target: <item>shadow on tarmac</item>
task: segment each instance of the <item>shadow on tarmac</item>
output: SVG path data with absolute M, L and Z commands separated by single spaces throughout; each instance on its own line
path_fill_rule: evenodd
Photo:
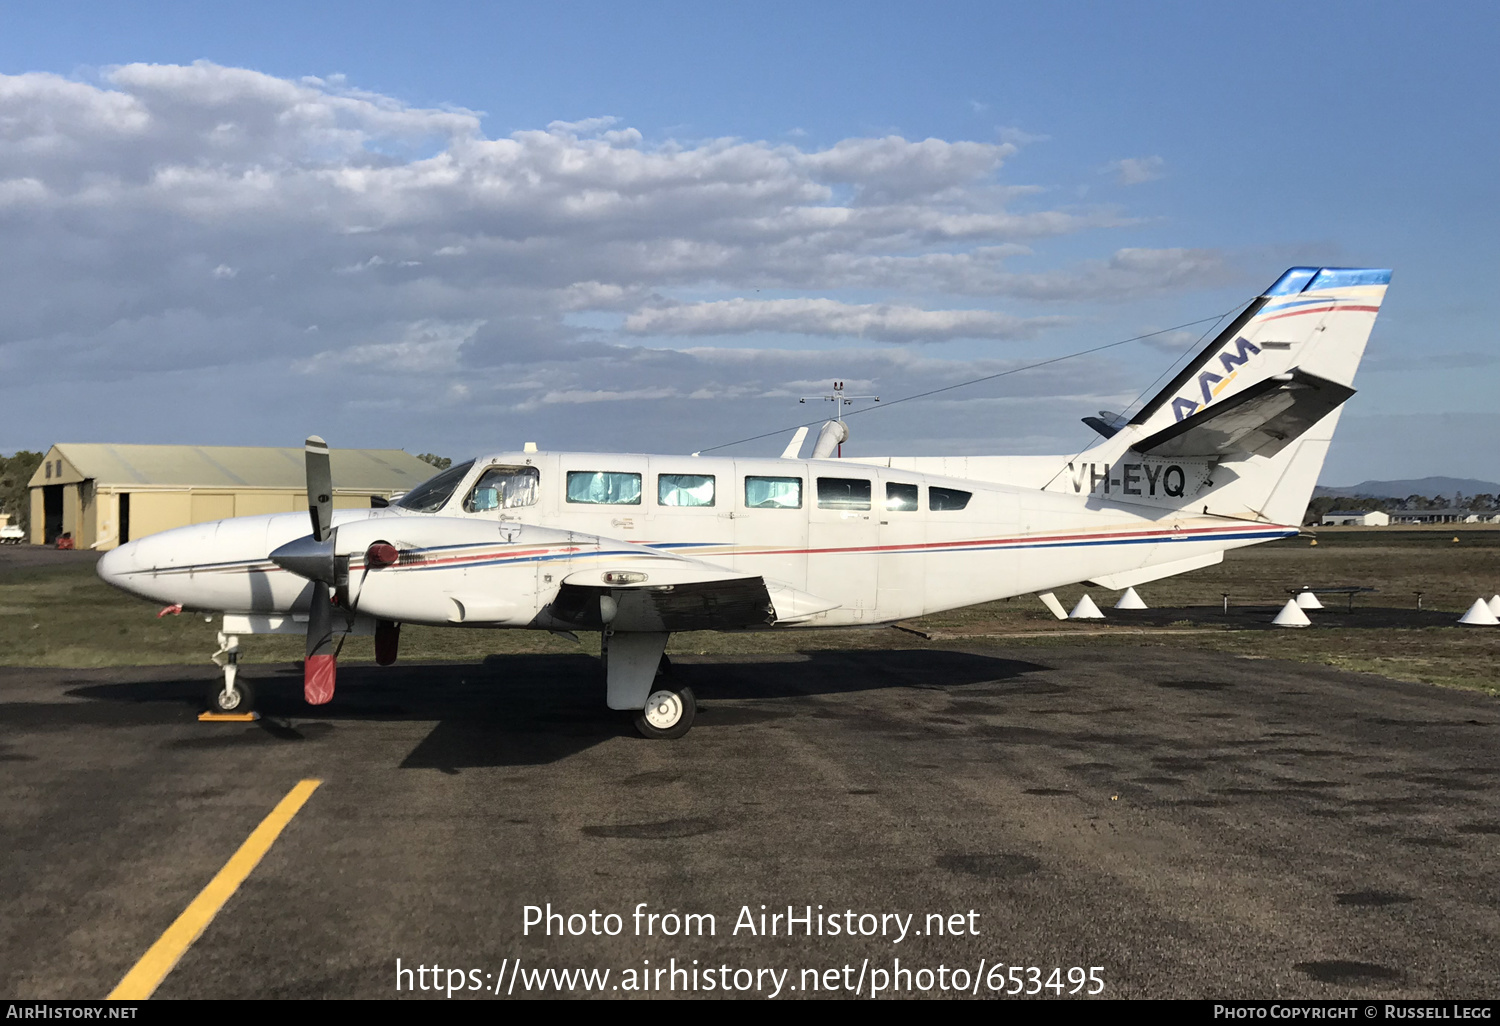
M 338 691 L 329 705 L 311 708 L 303 699 L 300 666 L 246 667 L 241 672 L 254 689 L 261 718 L 254 726 L 167 741 L 177 748 L 208 749 L 313 741 L 335 734 L 341 722 L 400 720 L 437 721 L 432 730 L 399 765 L 455 772 L 462 768 L 534 765 L 554 762 L 618 736 L 638 739 L 629 714 L 606 709 L 600 663 L 589 655 L 492 655 L 479 664 L 415 664 L 378 667 L 365 664 L 340 667 Z M 778 700 L 904 688 L 945 690 L 983 684 L 1026 692 L 1041 684 L 1026 677 L 1050 668 L 1034 663 L 946 650 L 822 650 L 767 657 L 687 657 L 674 660 L 673 682 L 692 687 L 700 703 L 695 731 L 763 723 L 797 714 Z M 124 683 L 79 682 L 66 693 L 89 702 L 7 707 L 41 723 L 135 724 L 191 721 L 204 706 L 212 672 L 174 669 L 166 679 Z M 738 700 L 767 700 L 765 706 L 739 705 Z

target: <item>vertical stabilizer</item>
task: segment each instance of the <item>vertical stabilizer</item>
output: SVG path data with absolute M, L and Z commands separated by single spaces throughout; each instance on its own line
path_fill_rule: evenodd
M 1105 502 L 1147 506 L 1286 524 L 1301 522 L 1345 401 L 1354 394 L 1353 380 L 1391 276 L 1387 269 L 1291 268 L 1249 306 L 1122 427 L 1101 444 L 1071 462 L 1048 486 L 1048 490 L 1090 494 Z
M 1231 399 L 1255 384 L 1294 369 L 1350 388 L 1392 273 L 1387 269 L 1291 268 L 1250 305 L 1129 421 L 1140 439 Z

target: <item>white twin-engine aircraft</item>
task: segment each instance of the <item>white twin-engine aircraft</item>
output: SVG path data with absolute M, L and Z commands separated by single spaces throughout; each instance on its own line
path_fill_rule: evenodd
M 332 699 L 337 636 L 373 633 L 378 663 L 395 661 L 401 624 L 602 632 L 608 707 L 632 712 L 646 737 L 679 737 L 693 724 L 695 696 L 665 673 L 664 649 L 671 631 L 780 629 L 874 625 L 1033 592 L 1061 616 L 1051 590 L 1085 581 L 1116 590 L 1218 563 L 1226 550 L 1296 534 L 1388 283 L 1389 270 L 1293 267 L 1251 304 L 1138 413 L 1085 418 L 1105 438 L 1080 456 L 829 458 L 844 429 L 826 430 L 811 459 L 799 458 L 802 431 L 779 459 L 510 451 L 447 468 L 384 509 L 334 511 L 327 445 L 314 436 L 305 447 L 311 524 L 299 513 L 243 517 L 170 530 L 122 545 L 100 559 L 101 578 L 130 592 L 195 611 L 224 613 L 219 660 L 226 675 L 212 690 L 214 709 L 247 711 L 254 698 L 234 674 L 238 634 L 306 632 L 305 697 L 313 705 Z

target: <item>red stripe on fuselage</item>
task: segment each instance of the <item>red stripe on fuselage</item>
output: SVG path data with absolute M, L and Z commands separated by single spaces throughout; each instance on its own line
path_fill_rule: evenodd
M 501 559 L 516 559 L 553 553 L 565 553 L 585 551 L 579 547 L 560 547 L 510 551 L 504 550 L 494 550 L 483 553 L 471 553 L 436 559 L 427 559 L 395 564 L 395 569 L 407 567 L 427 567 L 449 565 L 480 560 Z

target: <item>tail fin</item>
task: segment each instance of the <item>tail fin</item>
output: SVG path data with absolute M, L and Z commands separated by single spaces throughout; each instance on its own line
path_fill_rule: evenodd
M 1217 404 L 1224 403 L 1249 388 L 1294 369 L 1352 390 L 1353 379 L 1392 273 L 1386 269 L 1291 268 L 1249 306 L 1130 421 L 1138 438 L 1145 438 Z
M 1105 461 L 1102 477 L 1093 462 L 1072 467 L 1061 488 L 1082 491 L 1084 481 L 1103 481 L 1101 498 L 1282 523 L 1298 523 L 1305 512 L 1343 404 L 1354 392 L 1352 382 L 1390 279 L 1389 269 L 1291 268 L 1249 306 L 1128 422 L 1088 456 Z M 1176 468 L 1173 488 L 1156 495 L 1154 474 L 1167 474 L 1164 462 Z M 1151 495 L 1132 488 L 1110 489 L 1122 473 L 1128 483 L 1145 478 L 1152 483 Z

